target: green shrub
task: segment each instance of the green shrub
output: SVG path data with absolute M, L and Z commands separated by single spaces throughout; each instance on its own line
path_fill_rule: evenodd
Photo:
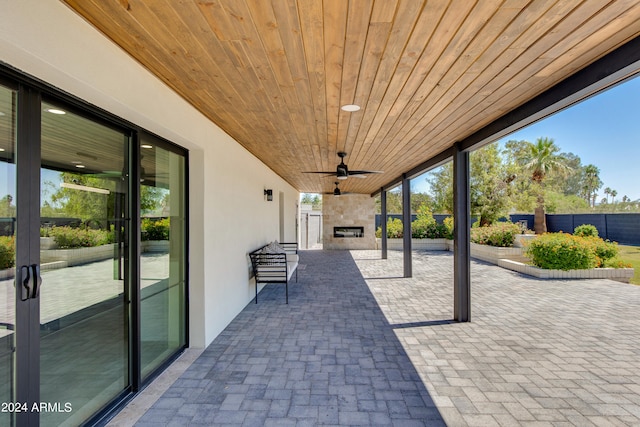
M 531 257 L 533 264 L 541 268 L 567 270 L 596 268 L 605 267 L 622 268 L 627 266 L 624 262 L 615 259 L 618 254 L 618 243 L 606 241 L 598 237 L 592 236 L 583 237 L 579 235 L 572 235 L 564 233 L 547 233 L 530 242 L 527 248 L 527 254 Z
M 0 270 L 11 268 L 15 266 L 15 238 L 12 236 L 0 236 Z
M 518 224 L 507 222 L 501 222 L 485 227 L 471 228 L 471 241 L 474 243 L 485 245 L 501 247 L 509 247 L 513 246 L 516 234 L 519 234 L 521 230 Z
M 447 228 L 444 224 L 438 224 L 433 216 L 429 207 L 424 204 L 419 207 L 416 220 L 412 222 L 411 232 L 412 230 L 412 237 L 417 239 L 426 238 L 432 239 L 443 238 L 447 238 L 449 235 Z
M 633 268 L 633 265 L 618 258 L 615 258 L 608 260 L 604 263 L 603 267 L 610 268 Z
M 411 224 L 412 238 L 436 238 L 431 236 L 437 235 L 436 222 L 429 208 L 424 203 L 418 208 L 417 217 Z
M 598 237 L 598 232 L 597 228 L 593 225 L 589 224 L 582 224 L 574 229 L 574 231 L 573 235 L 583 237 Z
M 403 224 L 401 220 L 397 218 L 389 218 L 387 222 L 387 238 L 403 238 Z M 376 231 L 376 237 L 381 238 L 382 236 L 382 228 L 378 227 Z
M 159 220 L 155 220 L 147 218 L 143 218 L 141 226 L 141 240 L 169 240 L 170 220 L 169 218 L 164 218 Z
M 448 216 L 450 217 L 446 217 L 443 221 L 443 224 L 446 229 L 446 235 L 443 237 L 449 239 L 453 239 L 454 220 L 453 216 Z
M 49 230 L 49 234 L 54 240 L 58 247 L 64 249 L 70 248 L 91 247 L 103 245 L 114 242 L 113 232 L 103 230 L 99 230 L 84 228 L 74 228 L 67 226 L 61 226 L 59 227 L 54 227 Z
M 545 269 L 572 270 L 573 269 L 586 269 L 595 268 L 597 264 L 597 258 L 593 245 L 589 244 L 584 238 L 560 232 L 561 233 L 546 233 L 529 242 L 526 251 L 535 266 Z
M 449 238 L 449 233 L 446 226 L 443 224 L 432 223 L 425 226 L 420 226 L 417 230 L 413 228 L 414 221 L 412 224 L 412 238 L 425 238 L 430 239 Z
M 598 237 L 590 236 L 582 238 L 590 245 L 596 256 L 596 267 L 603 267 L 606 262 L 614 258 L 618 255 L 618 248 L 617 243 L 604 240 Z

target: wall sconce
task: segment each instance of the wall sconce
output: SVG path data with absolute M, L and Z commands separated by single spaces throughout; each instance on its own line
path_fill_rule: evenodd
M 265 189 L 264 192 L 265 197 L 266 195 L 266 200 L 269 201 L 273 201 L 273 190 L 271 189 Z

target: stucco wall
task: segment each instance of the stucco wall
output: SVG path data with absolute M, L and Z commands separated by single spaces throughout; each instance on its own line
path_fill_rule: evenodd
M 296 215 L 299 193 L 219 128 L 203 116 L 130 57 L 61 2 L 57 1 L 25 0 L 15 1 L 0 0 L 0 61 L 46 82 L 180 145 L 189 150 L 190 291 L 190 343 L 192 347 L 203 347 L 210 343 L 250 300 L 254 292 L 249 277 L 247 253 L 260 245 L 280 237 L 279 203 L 278 194 L 284 194 L 284 236 L 287 241 L 296 241 Z M 266 202 L 262 191 L 266 188 L 274 189 L 274 202 Z
M 375 231 L 374 227 L 375 215 L 375 199 L 365 194 L 352 194 L 338 197 L 331 195 L 324 195 L 322 204 L 323 214 L 323 249 L 375 249 Z M 349 227 L 356 226 L 360 226 L 364 227 L 364 233 L 363 237 L 334 237 L 334 227 L 341 227 L 343 226 Z

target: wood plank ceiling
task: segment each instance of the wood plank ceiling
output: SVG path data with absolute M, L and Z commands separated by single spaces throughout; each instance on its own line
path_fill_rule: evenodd
M 636 0 L 530 0 L 153 0 L 64 0 L 67 4 L 301 192 L 332 191 L 335 178 L 302 172 L 318 170 L 333 171 L 339 162 L 336 152 L 346 150 L 349 169 L 381 170 L 385 173 L 340 182 L 343 191 L 372 193 L 397 176 L 423 162 L 640 34 L 640 3 Z M 344 104 L 360 104 L 361 110 L 350 114 L 339 109 Z

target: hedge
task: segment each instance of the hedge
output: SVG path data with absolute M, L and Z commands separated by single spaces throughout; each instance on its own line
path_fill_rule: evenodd
M 12 236 L 0 236 L 0 270 L 11 268 L 15 266 L 15 238 Z
M 547 233 L 540 236 L 528 244 L 526 251 L 535 266 L 545 269 L 569 270 L 578 269 L 588 269 L 602 267 L 616 256 L 618 252 L 617 244 L 605 241 L 597 237 L 583 237 L 560 232 L 561 233 Z
M 471 242 L 479 244 L 500 247 L 512 247 L 515 240 L 515 236 L 521 233 L 521 227 L 517 224 L 506 222 L 502 222 L 484 227 L 475 227 L 471 229 Z

